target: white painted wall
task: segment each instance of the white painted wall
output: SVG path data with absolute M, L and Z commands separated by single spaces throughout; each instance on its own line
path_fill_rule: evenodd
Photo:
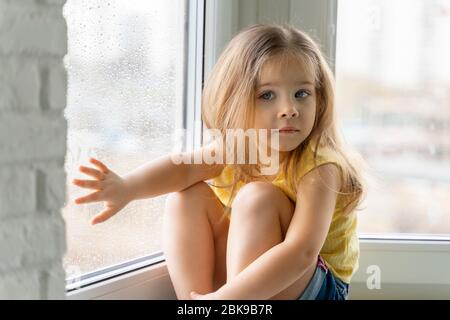
M 64 164 L 66 145 L 67 126 L 63 114 L 66 103 L 66 73 L 62 60 L 67 50 L 66 24 L 61 12 L 65 0 L 0 0 L 0 299 L 63 299 L 65 295 L 65 275 L 62 265 L 62 258 L 66 250 L 65 226 L 61 211 L 66 198 Z

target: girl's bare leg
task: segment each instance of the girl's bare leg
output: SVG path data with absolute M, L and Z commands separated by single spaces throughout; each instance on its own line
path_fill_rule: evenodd
M 262 254 L 274 246 L 282 242 L 285 236 L 295 209 L 295 205 L 290 200 L 278 187 L 266 182 L 253 182 L 247 184 L 240 189 L 233 202 L 232 209 L 232 216 L 230 225 L 227 252 L 227 275 L 228 281 L 236 276 L 244 269 Z M 309 268 L 304 275 L 289 287 L 270 299 L 296 299 L 306 287 L 314 273 L 315 269 L 315 265 Z
M 202 294 L 211 292 L 216 290 L 226 283 L 226 250 L 229 222 L 227 218 L 222 219 L 223 207 L 219 200 L 208 185 L 204 182 L 199 182 L 184 190 L 170 194 L 166 200 L 163 224 L 163 249 L 166 259 L 168 270 L 178 299 L 191 300 L 190 292 L 195 291 Z

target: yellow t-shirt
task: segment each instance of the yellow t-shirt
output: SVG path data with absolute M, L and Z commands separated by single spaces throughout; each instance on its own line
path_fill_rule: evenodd
M 359 267 L 359 240 L 356 232 L 357 222 L 357 216 L 355 211 L 346 215 L 342 215 L 342 195 L 338 195 L 335 209 L 326 239 L 320 253 L 327 266 L 333 273 L 337 277 L 346 283 L 350 283 L 351 278 Z M 298 167 L 298 180 L 315 167 L 313 145 L 312 141 L 305 149 L 302 155 Z M 295 191 L 290 188 L 286 182 L 283 172 L 280 170 L 279 174 L 271 183 L 282 189 L 287 196 L 295 203 L 297 199 Z M 316 161 L 318 166 L 328 163 L 334 163 L 339 165 L 339 161 L 333 153 L 322 147 L 318 149 Z M 214 185 L 227 185 L 231 183 L 233 178 L 232 166 L 225 166 L 221 174 L 211 180 Z M 226 207 L 230 196 L 231 188 L 221 188 L 210 185 L 211 189 Z M 236 187 L 236 193 L 245 184 L 240 180 Z

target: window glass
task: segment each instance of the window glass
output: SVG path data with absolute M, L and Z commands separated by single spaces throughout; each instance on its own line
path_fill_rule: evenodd
M 341 116 L 346 140 L 357 147 L 372 168 L 378 184 L 371 184 L 364 211 L 359 214 L 359 234 L 385 234 L 436 236 L 450 236 L 450 141 L 450 1 L 430 0 L 347 0 L 338 2 L 338 11 L 336 51 L 337 107 Z
M 93 166 L 88 161 L 89 156 L 96 157 L 121 176 L 157 157 L 171 152 L 173 143 L 172 133 L 179 128 L 182 110 L 179 102 L 185 86 L 182 82 L 184 54 L 184 1 L 172 0 L 134 1 L 120 0 L 68 0 L 64 7 L 68 33 L 68 52 L 65 59 L 68 76 L 68 94 L 65 115 L 68 122 L 68 136 L 65 166 L 67 174 L 67 203 L 63 211 L 67 229 L 67 253 L 64 259 L 64 266 L 69 277 L 88 272 L 153 253 L 162 249 L 161 229 L 165 195 L 156 198 L 134 201 L 106 222 L 91 226 L 89 220 L 103 209 L 103 203 L 76 205 L 73 200 L 92 191 L 73 186 L 71 182 L 73 178 L 91 179 L 78 171 L 79 165 Z

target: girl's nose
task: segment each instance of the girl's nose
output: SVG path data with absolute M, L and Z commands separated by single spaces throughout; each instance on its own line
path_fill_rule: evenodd
M 279 114 L 280 117 L 283 118 L 291 118 L 298 117 L 299 113 L 296 108 L 292 107 L 288 108 L 284 108 Z

